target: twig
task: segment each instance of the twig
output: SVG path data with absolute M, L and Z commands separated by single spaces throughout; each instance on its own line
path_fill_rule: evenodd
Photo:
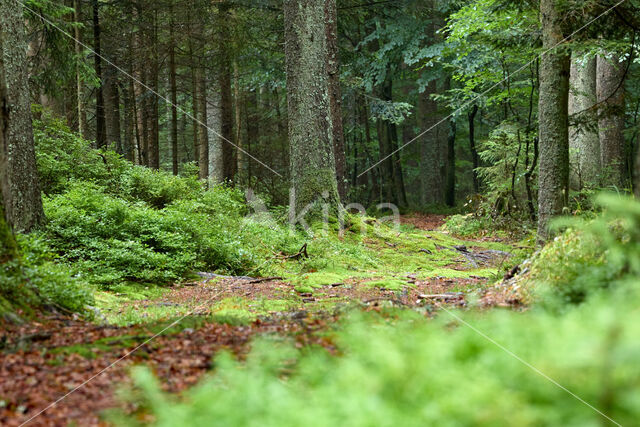
M 464 299 L 464 295 L 460 293 L 456 293 L 458 294 L 431 294 L 427 295 L 425 294 L 421 294 L 417 297 L 420 299 L 441 299 L 445 300 L 460 299 Z
M 276 257 L 279 259 L 285 260 L 290 259 L 309 258 L 309 256 L 307 252 L 307 243 L 305 243 L 301 248 L 298 253 L 297 253 L 293 255 L 288 255 Z
M 267 277 L 263 278 L 259 278 L 249 281 L 248 284 L 254 284 L 259 283 L 276 280 L 283 280 L 283 278 L 281 277 Z

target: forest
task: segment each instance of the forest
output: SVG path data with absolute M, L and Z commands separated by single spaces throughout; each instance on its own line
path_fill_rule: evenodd
M 640 415 L 640 51 L 636 38 L 640 25 L 640 0 L 0 0 L 0 425 L 175 426 L 246 425 L 275 426 L 425 426 L 582 426 L 637 425 Z

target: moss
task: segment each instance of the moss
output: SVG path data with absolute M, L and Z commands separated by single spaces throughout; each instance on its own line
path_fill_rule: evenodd
M 309 222 L 322 218 L 324 214 L 322 205 L 326 205 L 328 209 L 325 214 L 335 219 L 340 213 L 340 204 L 334 170 L 326 168 L 318 168 L 320 169 L 306 170 L 304 175 L 299 176 L 295 185 L 295 199 L 293 204 L 296 209 L 296 216 L 300 214 L 307 208 L 308 212 L 304 219 Z
M 138 284 L 131 284 L 127 285 L 119 285 L 112 291 L 97 291 L 93 294 L 96 306 L 105 317 L 109 324 L 123 326 L 142 323 L 151 323 L 174 317 L 178 315 L 183 315 L 188 313 L 188 307 L 176 306 L 167 306 L 155 305 L 151 302 L 146 306 L 141 303 L 135 304 L 136 301 L 155 300 L 162 297 L 169 289 L 163 288 L 146 286 Z
M 247 325 L 251 323 L 257 319 L 257 315 L 246 310 L 242 309 L 223 309 L 218 311 L 213 314 L 213 320 L 218 323 L 241 326 L 242 325 Z
M 406 281 L 395 279 L 390 279 L 389 278 L 385 279 L 377 280 L 366 282 L 366 285 L 372 287 L 382 288 L 395 291 L 401 290 L 405 287 L 410 286 Z

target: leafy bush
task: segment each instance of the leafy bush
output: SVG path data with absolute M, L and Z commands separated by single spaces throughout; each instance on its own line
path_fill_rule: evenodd
M 34 133 L 39 174 L 44 193 L 49 195 L 62 193 L 76 182 L 91 183 L 101 187 L 110 194 L 132 201 L 143 201 L 156 208 L 162 208 L 176 200 L 193 198 L 200 194 L 201 186 L 194 171 L 186 166 L 186 173 L 179 177 L 175 177 L 169 173 L 135 165 L 123 159 L 113 151 L 105 151 L 93 149 L 90 142 L 83 139 L 69 129 L 64 120 L 56 118 L 46 111 L 40 112 L 40 119 L 34 121 Z
M 447 218 L 445 225 L 446 229 L 456 235 L 465 236 L 475 235 L 486 231 L 488 226 L 486 218 L 478 217 L 472 214 L 467 214 L 465 215 L 453 215 Z
M 68 267 L 56 262 L 55 256 L 39 234 L 33 234 L 28 236 L 18 235 L 20 254 L 17 258 L 0 264 L 0 312 L 13 310 L 19 308 L 29 311 L 38 308 L 42 308 L 83 312 L 86 305 L 91 304 L 93 299 L 85 284 L 78 277 L 73 277 Z M 6 301 L 3 305 L 2 298 Z
M 534 286 L 546 284 L 550 292 L 547 296 L 558 297 L 557 303 L 581 303 L 591 296 L 631 279 L 640 278 L 640 202 L 628 197 L 603 194 L 596 199 L 596 205 L 602 208 L 603 214 L 591 221 L 574 218 L 556 220 L 556 228 L 569 227 L 551 243 L 541 250 L 532 261 L 531 273 L 526 280 Z
M 69 129 L 64 120 L 53 117 L 50 112 L 45 110 L 39 112 L 40 119 L 33 119 L 37 163 L 41 186 L 45 194 L 59 194 L 74 182 L 80 181 L 98 184 L 106 188 L 118 189 L 118 182 L 124 170 L 133 167 L 130 163 L 125 161 L 114 152 L 104 152 L 90 148 L 90 142 L 83 139 Z
M 138 200 L 146 202 L 151 206 L 159 209 L 163 208 L 172 202 L 183 199 L 192 199 L 201 195 L 201 186 L 197 179 L 197 175 L 192 175 L 185 178 L 178 178 L 168 173 L 156 171 L 145 167 L 135 166 L 131 166 L 121 176 L 117 191 L 117 195 L 132 201 Z
M 275 209 L 271 215 L 254 215 L 247 217 L 249 209 L 241 191 L 221 185 L 206 191 L 198 180 L 193 165 L 185 165 L 180 176 L 133 165 L 115 153 L 92 149 L 89 143 L 76 135 L 62 122 L 43 112 L 40 120 L 36 122 L 37 157 L 45 190 L 45 212 L 49 220 L 44 232 L 53 250 L 79 278 L 102 287 L 115 287 L 128 282 L 163 284 L 181 280 L 197 270 L 218 271 L 225 274 L 282 275 L 281 254 L 295 254 L 304 243 L 309 243 L 311 258 L 289 268 L 301 272 L 318 269 L 346 256 L 358 264 L 372 262 L 362 248 L 355 245 L 362 237 L 349 231 L 347 240 L 337 238 L 336 223 L 331 224 L 332 233 L 326 236 L 316 230 L 308 235 L 285 225 L 286 211 Z
M 75 263 L 74 268 L 79 274 L 87 275 L 90 281 L 103 285 L 110 285 L 128 281 L 140 281 L 160 284 L 178 280 L 194 269 L 219 269 L 232 272 L 243 272 L 253 264 L 252 253 L 244 249 L 247 245 L 240 242 L 235 234 L 240 225 L 242 206 L 238 192 L 224 187 L 217 187 L 210 191 L 201 193 L 199 198 L 180 200 L 162 209 L 155 209 L 140 201 L 134 202 L 111 196 L 98 187 L 85 184 L 70 185 L 69 191 L 45 200 L 45 208 L 48 219 L 47 234 L 53 247 L 66 261 Z

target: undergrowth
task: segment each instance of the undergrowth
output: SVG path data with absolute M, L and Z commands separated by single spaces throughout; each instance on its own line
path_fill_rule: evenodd
M 406 311 L 385 316 L 352 312 L 326 336 L 337 355 L 320 348 L 298 348 L 295 343 L 268 336 L 258 340 L 244 363 L 225 353 L 215 357 L 216 373 L 180 396 L 167 395 L 148 368 L 134 371 L 135 388 L 122 392 L 125 399 L 136 404 L 139 414 L 111 414 L 120 425 L 139 425 L 141 420 L 153 419 L 155 425 L 208 425 L 212 420 L 225 425 L 409 425 L 606 425 L 611 419 L 620 425 L 632 425 L 640 416 L 640 378 L 638 333 L 640 293 L 637 280 L 640 274 L 640 203 L 631 199 L 603 195 L 598 201 L 605 211 L 600 218 L 587 223 L 565 222 L 557 226 L 572 226 L 532 259 L 530 277 L 547 286 L 544 303 L 524 312 L 506 311 L 440 310 L 434 320 Z M 557 311 L 554 302 L 565 308 Z
M 603 417 L 457 319 L 462 319 L 569 390 L 578 390 L 580 397 L 622 424 L 631 424 L 640 417 L 639 404 L 640 371 L 636 362 L 640 352 L 636 338 L 639 311 L 623 297 L 617 296 L 614 300 L 593 302 L 560 318 L 543 311 L 520 313 L 507 312 L 442 314 L 431 323 L 407 313 L 391 321 L 369 316 L 348 319 L 333 336 L 341 355 L 333 356 L 320 348 L 297 350 L 293 344 L 274 338 L 257 341 L 245 363 L 236 361 L 226 353 L 215 359 L 216 373 L 179 397 L 164 394 L 158 381 L 145 369 L 135 371 L 136 391 L 126 396 L 143 412 L 151 412 L 156 425 L 208 425 L 212 419 L 224 425 L 386 425 L 599 425 Z M 137 420 L 150 418 L 137 416 L 119 421 L 119 425 L 139 425 Z
M 74 277 L 66 266 L 56 262 L 56 255 L 51 252 L 43 240 L 36 235 L 24 236 L 18 234 L 18 251 L 15 257 L 0 264 L 0 314 L 7 320 L 15 322 L 21 318 L 15 316 L 16 311 L 23 315 L 30 316 L 38 309 L 83 313 L 90 317 L 91 313 L 86 310 L 87 305 L 93 304 L 92 293 L 81 279 Z
M 603 213 L 594 219 L 576 218 L 568 218 L 556 220 L 555 225 L 556 229 L 562 231 L 552 242 L 539 251 L 531 261 L 530 273 L 526 275 L 523 285 L 537 290 L 541 301 L 560 310 L 566 309 L 566 304 L 572 305 L 582 303 L 592 296 L 605 293 L 610 289 L 640 277 L 640 202 L 628 197 L 609 194 L 602 194 L 596 198 L 595 203 Z

